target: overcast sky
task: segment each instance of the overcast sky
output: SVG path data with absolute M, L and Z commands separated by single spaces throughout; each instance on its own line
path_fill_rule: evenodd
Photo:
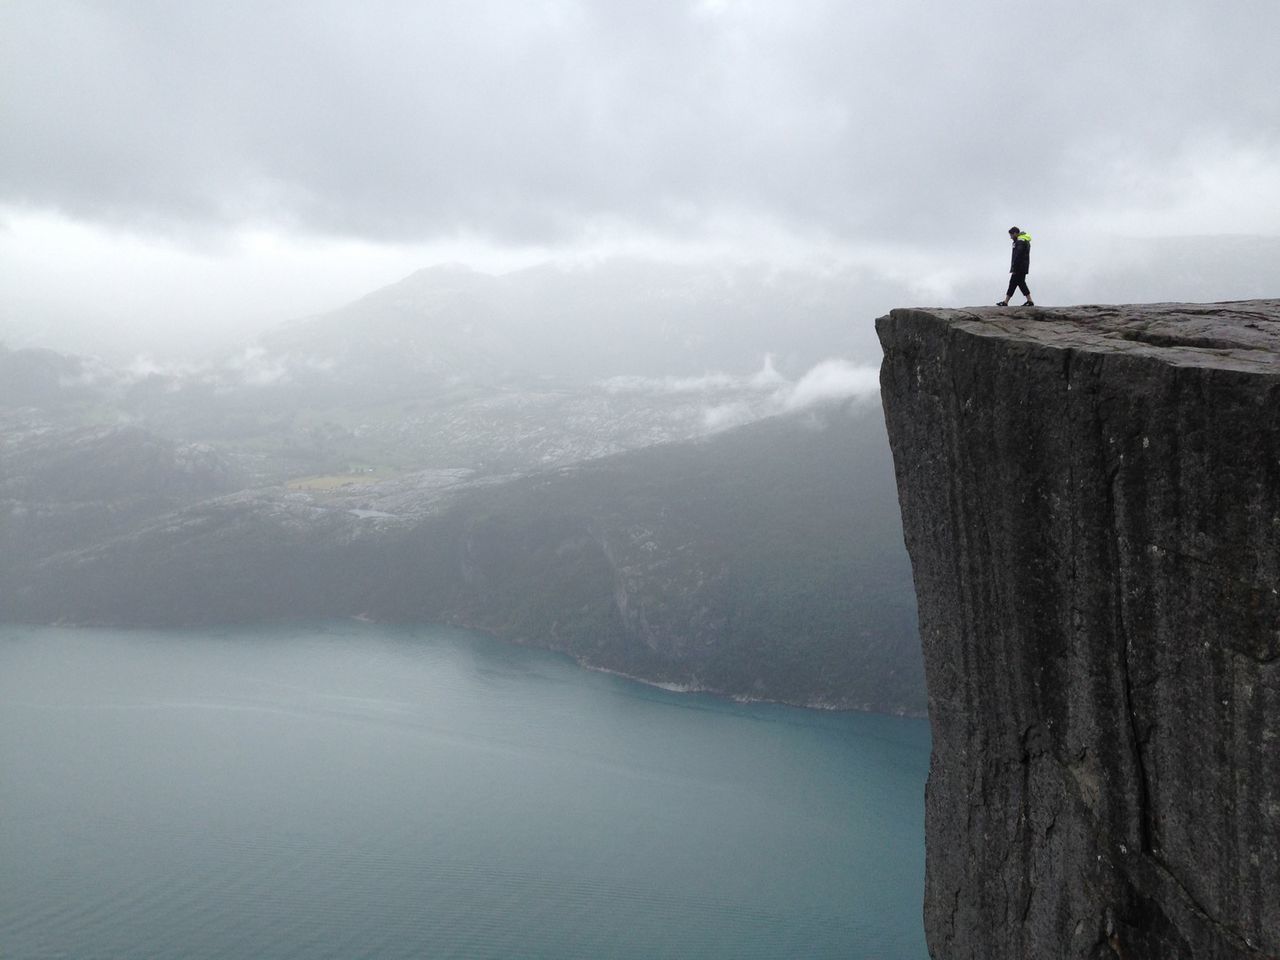
M 500 270 L 543 259 L 629 252 L 678 257 L 722 255 L 792 261 L 855 260 L 940 281 L 990 267 L 999 288 L 1009 224 L 1025 226 L 1045 249 L 1078 259 L 1090 238 L 1105 235 L 1276 234 L 1280 199 L 1280 5 L 1275 0 L 1034 2 L 746 0 L 468 0 L 464 2 L 172 2 L 0 0 L 0 321 L 127 323 L 171 318 L 173 323 L 239 329 L 324 308 L 442 259 Z

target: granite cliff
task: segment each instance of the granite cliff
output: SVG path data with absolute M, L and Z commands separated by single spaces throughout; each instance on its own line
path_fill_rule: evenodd
M 896 310 L 876 321 L 885 356 L 880 380 L 919 607 L 934 745 L 927 797 L 926 931 L 935 960 L 1022 958 L 1263 958 L 1280 956 L 1280 399 L 1280 300 L 1227 303 L 972 310 Z

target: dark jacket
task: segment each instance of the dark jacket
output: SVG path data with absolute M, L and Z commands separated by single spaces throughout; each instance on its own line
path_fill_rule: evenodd
M 1011 264 L 1010 272 L 1024 275 L 1029 273 L 1030 243 L 1031 237 L 1025 233 L 1020 233 L 1013 241 Z

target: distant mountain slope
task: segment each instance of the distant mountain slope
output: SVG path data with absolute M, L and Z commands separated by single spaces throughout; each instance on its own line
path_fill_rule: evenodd
M 492 277 L 463 267 L 432 267 L 329 313 L 287 325 L 260 339 L 264 357 L 302 380 L 355 384 L 410 393 L 466 382 L 498 383 L 513 378 L 550 378 L 579 383 L 620 375 L 692 375 L 710 370 L 753 370 L 768 353 L 794 375 L 831 355 L 848 354 L 855 335 L 850 304 L 866 295 L 855 272 L 823 274 L 752 267 L 708 267 L 615 259 L 577 270 L 547 265 Z M 871 360 L 878 354 L 866 324 L 857 354 Z
M 84 359 L 45 349 L 28 349 L 12 350 L 0 343 L 0 410 L 7 408 L 60 406 L 90 399 L 94 396 L 93 384 L 94 366 Z
M 443 530 L 457 560 L 451 618 L 507 637 L 568 652 L 585 662 L 652 679 L 741 695 L 833 706 L 920 711 L 924 710 L 912 587 L 901 537 L 891 472 L 878 451 L 884 435 L 877 407 L 850 412 L 839 408 L 797 417 L 774 418 L 697 443 L 665 445 L 610 458 L 548 478 L 529 478 L 469 495 L 440 522 L 420 527 L 407 541 L 410 557 L 418 550 L 429 555 Z M 389 608 L 399 617 L 433 605 L 419 596 L 421 607 Z M 569 604 L 548 606 L 545 597 L 571 597 Z
M 21 429 L 9 418 L 0 418 L 0 553 L 0 608 L 11 595 L 13 576 L 25 576 L 45 558 L 68 551 L 74 551 L 124 535 L 174 510 L 236 489 L 241 482 L 233 467 L 209 447 L 168 441 L 136 426 L 60 427 L 45 423 Z
M 561 650 L 587 663 L 653 680 L 740 695 L 833 706 L 918 712 L 925 706 L 912 594 L 879 408 L 834 406 L 766 420 L 695 443 L 663 445 L 548 473 L 502 481 L 434 472 L 387 482 L 322 490 L 262 490 L 204 501 L 100 542 L 85 544 L 16 572 L 0 608 L 0 617 L 139 625 L 182 624 L 361 615 L 396 621 L 445 621 L 482 629 L 511 640 Z

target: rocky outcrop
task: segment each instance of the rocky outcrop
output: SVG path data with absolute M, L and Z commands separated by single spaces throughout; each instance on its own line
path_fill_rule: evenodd
M 934 744 L 927 798 L 926 929 L 936 960 L 1019 958 L 1259 958 L 1280 956 L 1280 352 L 1280 300 L 1199 305 L 896 311 L 876 322 L 884 350 L 882 391 L 919 606 Z

